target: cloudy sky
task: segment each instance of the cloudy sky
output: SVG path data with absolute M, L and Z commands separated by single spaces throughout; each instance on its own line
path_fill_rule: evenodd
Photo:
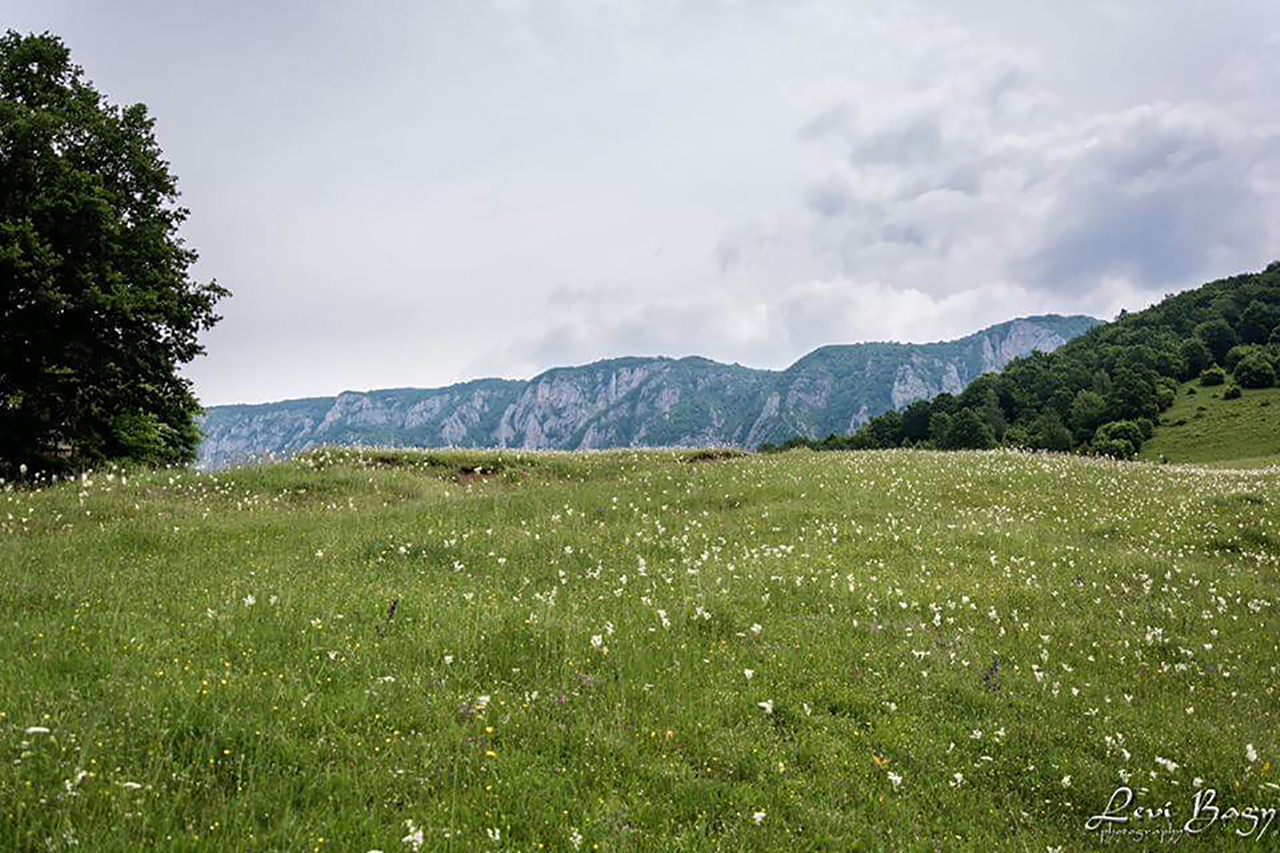
M 1025 313 L 1090 313 L 1102 317 L 1280 257 L 1280 11 L 1274 0 L 1078 0 L 1074 2 L 778 0 L 382 0 L 375 3 L 4 0 L 6 26 L 61 34 L 93 82 L 114 101 L 148 103 L 192 214 L 186 235 L 202 255 L 198 273 L 233 290 L 202 359 L 188 369 L 205 404 L 260 401 L 379 387 L 434 386 L 483 375 L 527 377 L 547 367 L 627 354 L 701 355 L 761 367 L 782 367 L 819 344 L 874 340 L 941 340 Z

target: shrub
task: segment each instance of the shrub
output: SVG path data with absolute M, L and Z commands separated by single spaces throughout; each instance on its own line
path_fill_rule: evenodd
M 1223 360 L 1222 365 L 1228 372 L 1233 372 L 1240 361 L 1249 355 L 1259 351 L 1260 347 L 1250 344 L 1244 344 L 1233 347 L 1226 355 Z
M 1131 459 L 1135 452 L 1130 443 L 1117 439 L 1108 439 L 1106 440 L 1096 441 L 1091 445 L 1094 453 L 1101 456 L 1107 456 L 1118 459 Z
M 1239 399 L 1242 395 L 1241 388 L 1237 385 L 1233 384 L 1226 389 L 1222 395 L 1222 399 L 1227 400 Z
M 1234 373 L 1236 381 L 1245 388 L 1266 388 L 1275 384 L 1276 380 L 1275 368 L 1266 354 L 1260 351 L 1256 351 L 1242 358 L 1236 366 Z
M 1091 445 L 1095 453 L 1125 459 L 1133 457 L 1146 439 L 1142 425 L 1138 422 L 1127 420 L 1109 422 L 1098 428 Z
M 1201 385 L 1206 387 L 1217 386 L 1225 384 L 1226 378 L 1225 372 L 1217 366 L 1213 366 L 1201 372 L 1199 379 Z

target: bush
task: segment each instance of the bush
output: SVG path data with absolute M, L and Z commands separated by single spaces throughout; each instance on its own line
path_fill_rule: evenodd
M 1106 439 L 1108 440 L 1095 441 L 1091 446 L 1094 453 L 1101 456 L 1107 456 L 1118 459 L 1131 459 L 1135 453 L 1133 447 L 1127 442 L 1117 439 Z
M 1225 390 L 1222 396 L 1222 400 L 1230 400 L 1242 398 L 1242 393 L 1241 388 L 1237 385 L 1233 384 Z
M 1274 366 L 1266 354 L 1260 351 L 1255 351 L 1242 358 L 1236 366 L 1234 376 L 1239 385 L 1248 388 L 1268 388 L 1276 383 L 1276 374 Z
M 1223 385 L 1226 381 L 1226 374 L 1220 367 L 1214 366 L 1202 371 L 1199 378 L 1200 384 L 1207 387 Z
M 1250 344 L 1234 346 L 1226 355 L 1223 360 L 1222 365 L 1228 372 L 1233 372 L 1240 361 L 1249 355 L 1259 351 L 1260 347 Z
M 1125 459 L 1133 457 L 1147 437 L 1141 423 L 1129 420 L 1109 422 L 1098 428 L 1091 445 L 1095 453 Z

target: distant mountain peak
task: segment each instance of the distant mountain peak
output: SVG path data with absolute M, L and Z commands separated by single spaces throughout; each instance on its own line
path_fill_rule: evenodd
M 549 368 L 529 380 L 479 379 L 440 388 L 397 388 L 252 405 L 213 406 L 205 412 L 199 460 L 203 467 L 217 467 L 262 454 L 285 456 L 321 444 L 348 444 L 576 449 L 612 447 L 729 445 L 753 447 L 800 433 L 812 436 L 849 431 L 877 414 L 944 391 L 956 393 L 976 377 L 1036 350 L 1050 351 L 1102 322 L 1092 317 L 1049 315 L 1016 318 L 953 341 L 925 343 L 870 342 L 819 347 L 780 372 L 721 363 L 698 355 L 606 358 L 586 365 Z

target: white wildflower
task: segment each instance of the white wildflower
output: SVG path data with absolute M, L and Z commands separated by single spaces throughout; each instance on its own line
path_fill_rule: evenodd
M 402 839 L 403 843 L 409 846 L 415 853 L 421 849 L 424 843 L 424 834 L 422 828 L 415 825 L 413 821 L 407 819 L 405 822 L 408 834 Z

